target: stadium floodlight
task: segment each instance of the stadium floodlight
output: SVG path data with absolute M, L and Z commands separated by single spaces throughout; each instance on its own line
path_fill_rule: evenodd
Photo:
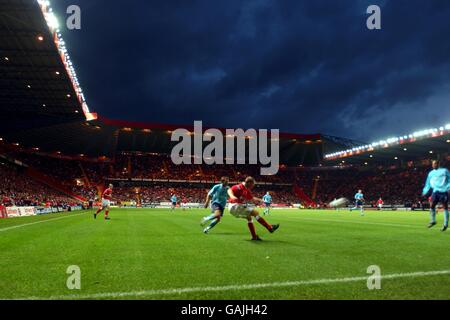
M 47 0 L 39 0 L 37 1 L 41 6 L 50 7 L 50 2 Z
M 59 23 L 57 18 L 52 9 L 49 1 L 45 0 L 37 0 L 44 18 L 45 18 L 50 31 L 53 35 L 54 41 L 63 63 L 71 81 L 78 100 L 81 105 L 87 121 L 94 120 L 98 117 L 95 113 L 91 113 L 86 102 L 85 97 L 80 93 L 82 92 L 75 69 L 73 65 L 70 57 L 67 51 L 66 45 L 64 39 L 63 39 L 59 29 Z M 43 41 L 43 38 L 39 41 Z
M 372 151 L 377 148 L 381 147 L 385 148 L 401 144 L 408 142 L 412 142 L 417 139 L 430 138 L 445 134 L 450 132 L 450 124 L 445 124 L 447 125 L 435 128 L 420 130 L 407 135 L 403 135 L 398 137 L 392 137 L 385 140 L 380 140 L 367 145 L 360 146 L 349 149 L 328 154 L 323 156 L 328 159 L 332 159 L 341 157 L 345 157 L 351 155 L 355 152 L 359 153 L 363 152 Z M 404 150 L 406 151 L 406 147 Z
M 59 28 L 59 24 L 58 20 L 52 11 L 49 11 L 45 17 L 48 25 L 50 29 L 55 30 Z

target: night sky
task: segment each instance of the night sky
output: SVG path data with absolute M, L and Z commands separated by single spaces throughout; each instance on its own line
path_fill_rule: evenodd
M 99 0 L 53 0 L 52 5 L 61 23 L 65 25 L 65 13 L 67 5 L 78 4 L 82 11 L 82 30 L 72 31 L 61 28 L 90 108 L 107 118 L 177 124 L 192 124 L 194 120 L 201 120 L 208 126 L 230 128 L 266 128 L 298 133 L 323 133 L 370 142 L 375 139 L 450 123 L 450 1 L 444 0 L 351 0 L 341 1 L 297 0 L 287 1 L 247 0 L 161 1 L 137 0 L 121 1 Z M 371 31 L 366 28 L 366 10 L 369 4 L 378 4 L 382 10 L 382 30 Z

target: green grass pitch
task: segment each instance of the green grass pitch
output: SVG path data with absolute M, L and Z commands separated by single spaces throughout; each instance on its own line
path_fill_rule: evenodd
M 273 210 L 267 220 L 271 223 L 281 223 L 281 228 L 271 235 L 256 222 L 257 233 L 265 240 L 261 242 L 251 242 L 245 220 L 234 218 L 226 211 L 222 222 L 207 235 L 203 234 L 199 225 L 200 219 L 208 210 L 196 209 L 171 211 L 163 209 L 111 209 L 111 220 L 93 219 L 91 211 L 0 220 L 0 299 L 30 298 L 50 299 L 450 299 L 450 231 L 440 233 L 439 226 L 427 230 L 428 216 L 427 212 L 368 212 L 362 217 L 355 211 Z M 367 268 L 371 265 L 379 265 L 382 276 L 395 275 L 381 280 L 381 290 L 367 289 Z M 65 272 L 70 265 L 78 265 L 81 271 L 81 290 L 69 290 L 65 284 L 69 275 Z

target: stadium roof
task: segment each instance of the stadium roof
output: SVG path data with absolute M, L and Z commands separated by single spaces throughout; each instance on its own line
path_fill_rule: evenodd
M 52 21 L 51 14 L 45 5 L 46 1 L 26 0 L 0 0 L 0 75 L 0 104 L 2 108 L 2 112 L 11 118 L 20 117 L 24 123 L 31 125 L 37 122 L 41 124 L 53 123 L 63 121 L 83 120 L 87 117 L 91 118 L 96 116 L 90 114 L 72 64 L 65 48 L 64 42 L 57 31 L 49 26 L 46 20 Z
M 441 155 L 448 156 L 450 149 L 450 123 L 437 128 L 431 128 L 396 137 L 385 139 L 369 144 L 354 147 L 323 155 L 328 164 L 335 164 L 339 163 L 346 164 L 358 163 L 368 164 L 394 164 L 403 161 L 408 161 L 429 158 L 435 158 Z
M 35 148 L 51 153 L 60 153 L 68 155 L 77 155 L 81 154 L 92 157 L 102 157 L 113 158 L 115 153 L 131 152 L 138 153 L 154 153 L 169 154 L 176 142 L 171 142 L 171 134 L 174 129 L 181 128 L 192 130 L 190 125 L 167 125 L 106 119 L 101 118 L 91 121 L 82 121 L 68 122 L 15 131 L 0 132 L 3 143 L 18 144 L 23 147 L 31 149 Z M 316 164 L 322 159 L 323 141 L 320 134 L 308 135 L 280 133 L 280 163 L 295 166 Z
M 172 125 L 115 120 L 99 117 L 90 111 L 77 77 L 74 65 L 71 61 L 48 1 L 42 0 L 0 0 L 0 100 L 1 110 L 0 143 L 18 144 L 23 147 L 49 152 L 56 152 L 69 155 L 84 155 L 92 157 L 111 157 L 118 152 L 169 153 L 175 143 L 170 141 L 170 131 L 176 128 L 185 128 L 190 130 L 191 125 Z M 280 133 L 280 145 L 281 163 L 289 165 L 308 165 L 320 163 L 324 151 L 333 150 L 349 145 L 347 140 L 315 134 L 308 135 Z

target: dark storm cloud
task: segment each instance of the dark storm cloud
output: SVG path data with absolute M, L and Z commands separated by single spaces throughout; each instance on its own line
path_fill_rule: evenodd
M 82 31 L 63 31 L 91 108 L 107 117 L 167 123 L 190 123 L 198 119 L 211 126 L 235 127 L 278 128 L 285 131 L 326 133 L 369 141 L 384 136 L 441 124 L 449 121 L 450 49 L 450 2 L 440 0 L 350 1 L 139 1 L 74 0 L 57 2 L 56 12 L 61 16 L 68 4 L 78 4 L 82 10 Z M 382 30 L 370 31 L 366 28 L 366 7 L 377 3 L 382 9 Z

